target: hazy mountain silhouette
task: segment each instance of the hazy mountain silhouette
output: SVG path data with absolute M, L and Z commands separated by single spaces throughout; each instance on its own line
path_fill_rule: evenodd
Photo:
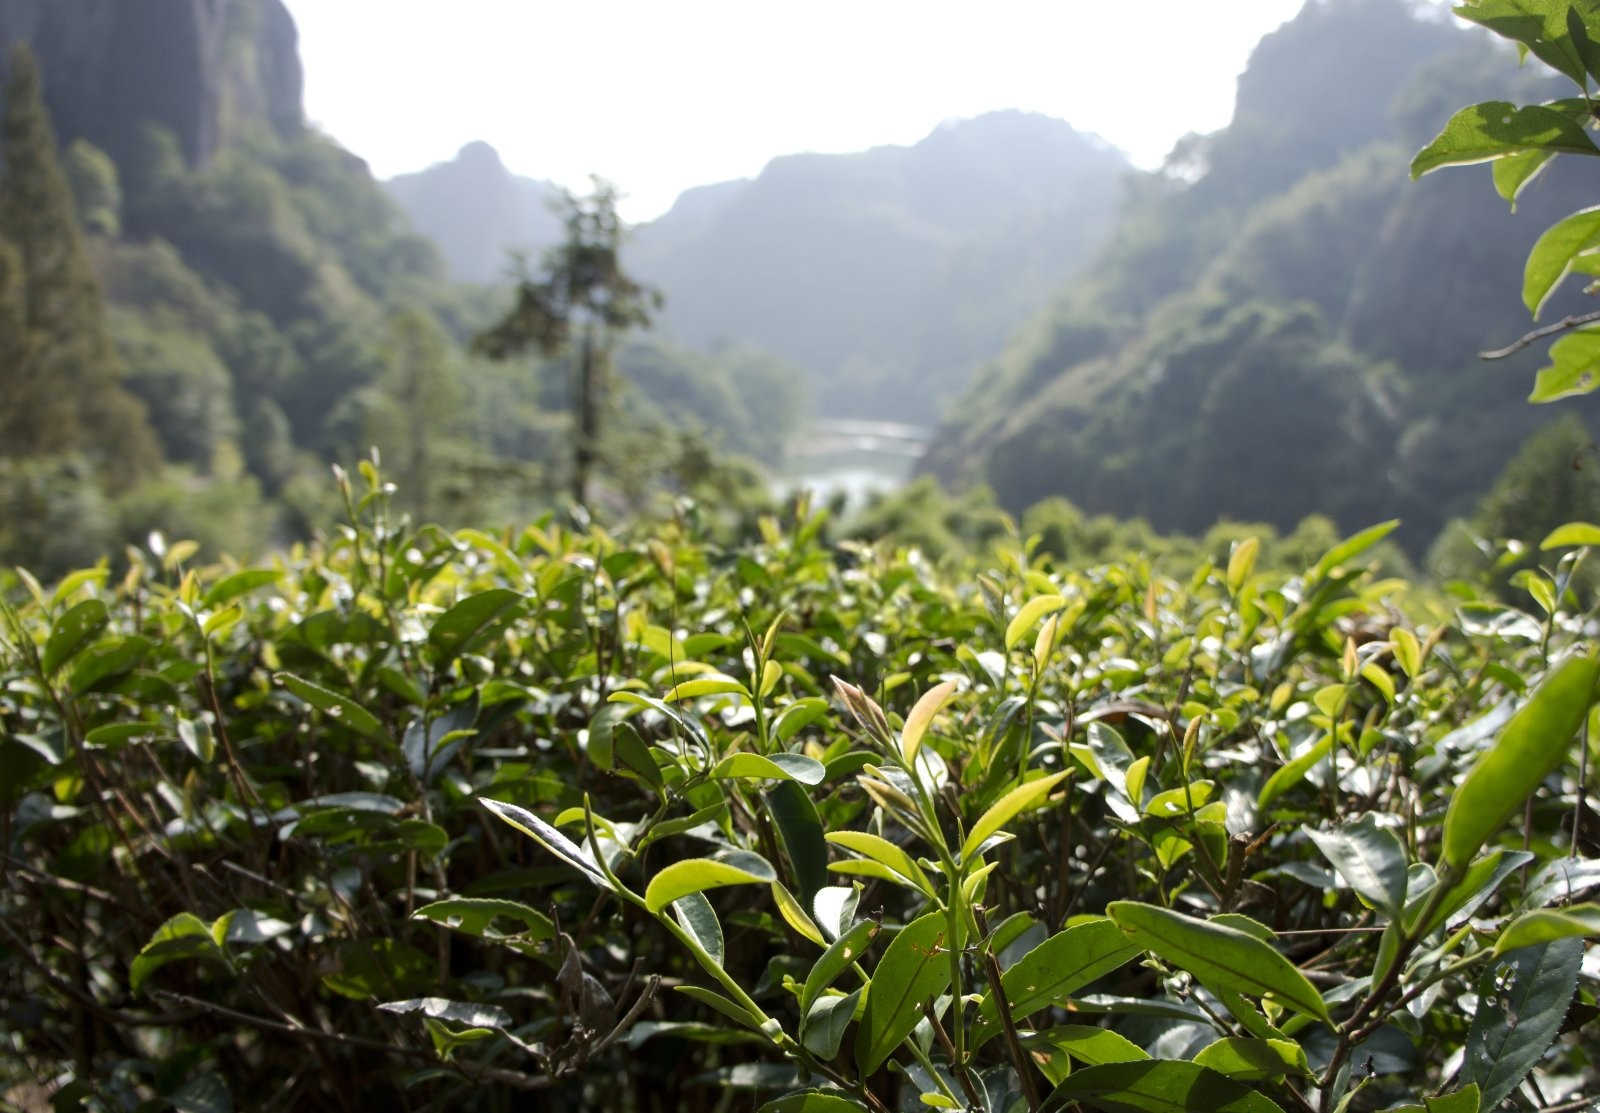
M 511 271 L 513 254 L 524 253 L 536 264 L 541 251 L 559 240 L 564 230 L 551 204 L 561 195 L 559 186 L 510 173 L 493 147 L 481 141 L 465 145 L 453 160 L 384 181 L 384 188 L 409 216 L 416 230 L 438 244 L 453 278 L 465 282 L 490 283 L 506 280 Z
M 635 269 L 668 293 L 665 326 L 693 346 L 704 347 L 725 339 L 755 343 L 812 372 L 823 412 L 928 420 L 982 360 L 1099 246 L 1115 211 L 1121 179 L 1129 165 L 1122 153 L 1056 119 L 1017 112 L 1002 112 L 944 125 L 912 147 L 886 146 L 855 154 L 800 154 L 774 159 L 757 178 L 690 191 L 666 215 L 637 231 L 633 252 Z
M 1127 160 L 1114 149 L 1056 119 L 1017 112 L 1001 112 L 941 126 L 914 147 L 886 146 L 855 154 L 797 154 L 774 159 L 758 177 L 686 190 L 667 214 L 635 230 L 627 255 L 629 268 L 668 295 L 660 328 L 692 347 L 706 351 L 727 342 L 757 345 L 810 372 L 825 412 L 929 420 L 937 414 L 937 401 L 959 390 L 971 368 L 988 355 L 1093 253 L 1110 226 Z M 511 174 L 486 144 L 472 144 L 454 160 L 386 183 L 418 229 L 438 242 L 458 277 L 481 282 L 505 276 L 510 250 L 537 250 L 561 235 L 544 202 L 555 187 Z

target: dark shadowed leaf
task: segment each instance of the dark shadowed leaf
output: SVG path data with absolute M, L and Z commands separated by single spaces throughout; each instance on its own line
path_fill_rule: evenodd
M 1477 1084 L 1482 1092 L 1482 1109 L 1495 1110 L 1536 1064 L 1557 1035 L 1576 989 L 1584 948 L 1581 939 L 1568 938 L 1515 951 L 1482 978 L 1478 987 L 1480 998 L 1467 1038 L 1460 1082 Z
M 1403 845 L 1391 830 L 1379 825 L 1375 816 L 1368 814 L 1358 821 L 1327 832 L 1307 828 L 1306 834 L 1352 888 L 1371 905 L 1393 916 L 1398 914 L 1405 900 L 1407 862 Z
M 435 619 L 429 631 L 429 641 L 435 651 L 441 668 L 506 627 L 523 611 L 528 602 L 527 597 L 518 592 L 502 588 L 496 588 L 470 596 L 461 600 Z
M 820 820 L 815 807 L 806 793 L 797 782 L 784 780 L 765 793 L 765 800 L 793 870 L 797 896 L 803 909 L 810 909 L 816 893 L 827 883 L 827 849 Z

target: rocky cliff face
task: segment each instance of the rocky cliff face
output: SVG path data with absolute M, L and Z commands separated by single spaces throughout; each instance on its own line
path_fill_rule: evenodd
M 29 43 L 39 59 L 49 105 L 61 140 L 83 137 L 122 161 L 133 154 L 142 124 L 155 123 L 171 129 L 192 165 L 203 164 L 233 132 L 260 122 L 284 135 L 302 127 L 302 80 L 295 24 L 279 0 L 0 0 L 0 50 L 20 41 Z

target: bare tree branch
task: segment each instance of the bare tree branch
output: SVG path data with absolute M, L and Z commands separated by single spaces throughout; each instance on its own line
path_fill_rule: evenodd
M 1533 330 L 1504 348 L 1481 352 L 1479 357 L 1484 360 L 1496 360 L 1505 358 L 1548 336 L 1596 322 L 1600 320 L 1600 310 L 1578 315 L 1571 315 L 1549 325 Z

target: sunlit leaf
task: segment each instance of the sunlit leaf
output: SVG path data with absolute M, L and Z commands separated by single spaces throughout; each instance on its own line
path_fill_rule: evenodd
M 1157 906 L 1128 901 L 1116 901 L 1107 906 L 1108 914 L 1128 933 L 1133 943 L 1190 972 L 1206 984 L 1251 995 L 1268 997 L 1309 1016 L 1326 1021 L 1330 1019 L 1326 1004 L 1305 976 L 1272 946 L 1236 928 L 1205 921 Z
M 690 893 L 732 885 L 751 884 L 768 884 L 777 878 L 770 864 L 754 853 L 741 851 L 731 853 L 720 859 L 693 858 L 671 863 L 653 877 L 645 893 L 645 903 L 652 912 L 656 912 Z
M 1501 731 L 1497 740 L 1475 763 L 1452 795 L 1444 823 L 1442 858 L 1447 864 L 1465 865 L 1481 847 L 1521 807 L 1524 800 L 1568 754 L 1572 740 L 1593 702 L 1596 679 L 1600 677 L 1600 656 L 1572 656 L 1552 670 Z
M 944 914 L 935 910 L 904 926 L 891 942 L 872 974 L 866 1009 L 857 1030 L 854 1061 L 864 1076 L 876 1071 L 922 1018 L 922 1009 L 949 985 L 951 968 L 946 948 L 961 946 L 962 940 L 947 937 L 948 924 Z

